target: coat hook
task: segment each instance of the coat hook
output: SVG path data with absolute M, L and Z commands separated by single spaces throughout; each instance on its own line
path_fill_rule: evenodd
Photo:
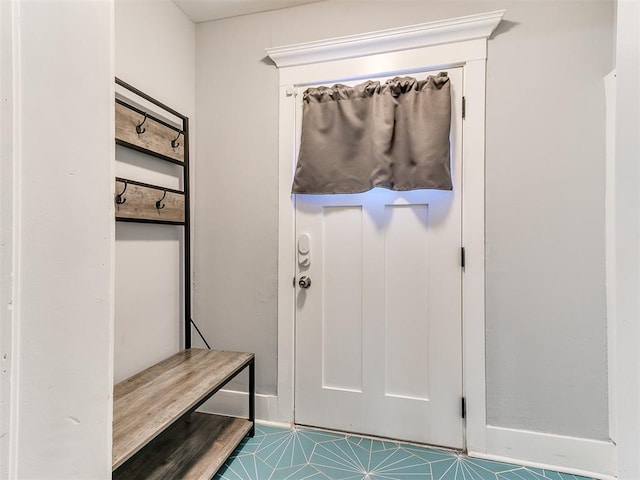
M 158 210 L 165 208 L 165 204 L 161 201 L 166 197 L 167 191 L 165 188 L 162 198 L 161 198 L 157 201 L 155 205 Z
M 122 191 L 123 192 L 117 193 L 115 199 L 115 203 L 119 205 L 126 203 L 126 198 L 122 198 L 127 189 L 128 184 L 125 180 L 124 182 L 124 187 Z
M 146 128 L 142 128 L 143 124 L 146 122 L 147 118 L 147 114 L 145 111 L 143 121 L 137 125 L 136 126 L 136 132 L 139 134 L 141 134 L 145 132 L 146 130 Z
M 177 141 L 182 133 L 182 131 L 179 131 L 178 134 L 175 139 L 172 140 L 171 143 L 172 148 L 178 148 L 180 145 L 179 141 L 178 143 Z

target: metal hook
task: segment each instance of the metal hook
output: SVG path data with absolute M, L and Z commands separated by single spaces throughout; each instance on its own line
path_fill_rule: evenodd
M 139 134 L 141 134 L 145 132 L 146 130 L 146 128 L 142 128 L 143 124 L 146 122 L 147 118 L 147 114 L 145 111 L 143 121 L 137 125 L 136 126 L 136 132 Z
M 157 201 L 155 205 L 158 210 L 165 208 L 165 204 L 161 203 L 164 198 L 166 197 L 167 191 L 165 188 L 162 198 L 161 198 Z
M 126 191 L 127 189 L 128 184 L 125 180 L 124 183 L 124 188 L 121 193 L 116 194 L 115 201 L 116 204 L 120 205 L 126 203 L 126 198 L 124 198 L 122 197 Z
M 175 139 L 172 140 L 171 143 L 172 148 L 177 148 L 181 145 L 177 141 L 182 133 L 184 132 L 180 131 L 179 130 L 178 134 Z

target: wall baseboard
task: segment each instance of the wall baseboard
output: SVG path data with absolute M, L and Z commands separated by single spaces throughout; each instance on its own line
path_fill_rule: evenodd
M 207 413 L 241 417 L 248 417 L 248 393 L 239 391 L 227 390 L 222 389 L 200 407 L 200 411 Z M 277 416 L 277 396 L 271 395 L 256 394 L 256 420 L 274 423 L 278 421 Z
M 486 453 L 469 451 L 469 456 L 519 464 L 526 466 L 553 470 L 606 480 L 615 479 L 617 471 L 616 444 L 609 441 L 601 441 L 544 433 L 491 426 L 487 426 L 486 435 Z

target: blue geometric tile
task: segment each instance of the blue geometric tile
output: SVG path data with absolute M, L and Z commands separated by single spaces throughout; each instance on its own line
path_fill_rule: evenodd
M 256 455 L 264 460 L 268 464 L 274 468 L 276 468 L 285 452 L 291 444 L 290 439 L 291 435 L 287 432 L 283 432 L 267 436 L 260 444 L 255 451 Z M 307 462 L 302 461 L 302 464 Z M 288 466 L 292 466 L 290 463 Z
M 430 462 L 431 474 L 433 480 L 443 480 L 456 479 L 458 474 L 459 468 L 459 464 L 458 457 L 457 455 L 454 457 Z
M 288 429 L 284 429 L 280 427 L 278 427 L 267 425 L 257 424 L 256 427 L 256 436 L 261 435 L 265 436 L 264 435 L 274 434 L 280 433 L 284 431 L 288 431 Z
M 539 475 L 541 479 L 548 480 L 563 480 L 563 478 L 559 472 L 549 471 L 547 470 L 530 467 L 526 467 L 528 470 L 533 472 Z
M 328 478 L 312 466 L 307 464 L 308 465 L 280 468 L 276 469 L 269 480 L 325 480 Z
M 246 455 L 240 455 L 230 458 L 224 465 L 220 472 L 215 478 L 219 478 L 222 480 L 258 480 L 269 479 L 273 473 L 274 469 L 256 456 L 251 453 Z
M 419 458 L 402 449 L 398 449 L 393 455 L 387 458 L 385 462 L 376 466 L 371 468 L 371 478 L 375 478 L 386 479 L 390 478 L 397 479 L 407 479 L 411 478 L 430 479 L 431 475 L 430 465 Z
M 340 480 L 359 475 L 361 477 L 366 474 L 365 466 L 363 465 L 360 457 L 354 453 L 347 440 L 343 439 L 323 443 L 316 446 L 310 461 L 318 470 L 334 480 Z
M 430 478 L 431 474 L 429 463 L 401 448 L 398 448 L 389 455 L 382 457 L 379 452 L 373 452 L 372 455 L 369 470 L 372 474 L 387 478 L 406 478 L 411 476 L 421 478 Z
M 379 444 L 375 444 L 370 440 L 367 442 L 360 442 L 352 437 L 347 437 L 347 441 L 344 445 L 349 448 L 352 454 L 358 461 L 359 466 L 361 467 L 362 471 L 366 471 L 370 470 L 369 466 L 371 461 L 372 452 Z
M 297 430 L 303 435 L 316 443 L 320 443 L 342 439 L 348 435 L 332 432 L 328 432 L 315 430 L 306 428 L 302 428 L 298 427 Z
M 545 480 L 592 480 L 587 477 L 571 474 L 557 472 L 549 470 L 542 469 L 530 467 L 524 467 L 528 470 L 538 475 L 540 479 Z
M 527 469 L 523 467 L 506 472 L 503 472 L 496 475 L 498 480 L 544 480 L 544 477 L 542 477 L 538 474 Z
M 480 459 L 467 457 L 463 457 L 463 462 L 469 465 L 472 470 L 485 470 L 494 473 L 508 472 L 514 470 L 523 468 L 522 466 L 489 460 Z
M 591 480 L 584 477 L 489 460 L 473 458 L 454 452 L 362 437 L 356 435 L 335 433 L 300 427 L 289 429 L 257 425 L 254 438 L 244 440 L 217 474 L 214 480 Z
M 454 452 L 434 449 L 422 447 L 411 445 L 403 445 L 402 448 L 421 458 L 427 462 L 431 462 L 449 459 L 452 460 L 457 458 L 457 454 Z

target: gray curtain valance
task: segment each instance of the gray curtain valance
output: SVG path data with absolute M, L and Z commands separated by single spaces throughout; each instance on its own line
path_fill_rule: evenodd
M 432 189 L 451 190 L 449 130 L 451 119 L 450 83 L 446 72 L 420 80 L 409 77 L 397 77 L 384 83 L 370 81 L 351 87 L 339 84 L 329 87 L 310 88 L 304 91 L 301 146 L 292 189 L 293 193 L 318 194 L 361 193 L 377 187 L 400 191 L 419 189 Z

